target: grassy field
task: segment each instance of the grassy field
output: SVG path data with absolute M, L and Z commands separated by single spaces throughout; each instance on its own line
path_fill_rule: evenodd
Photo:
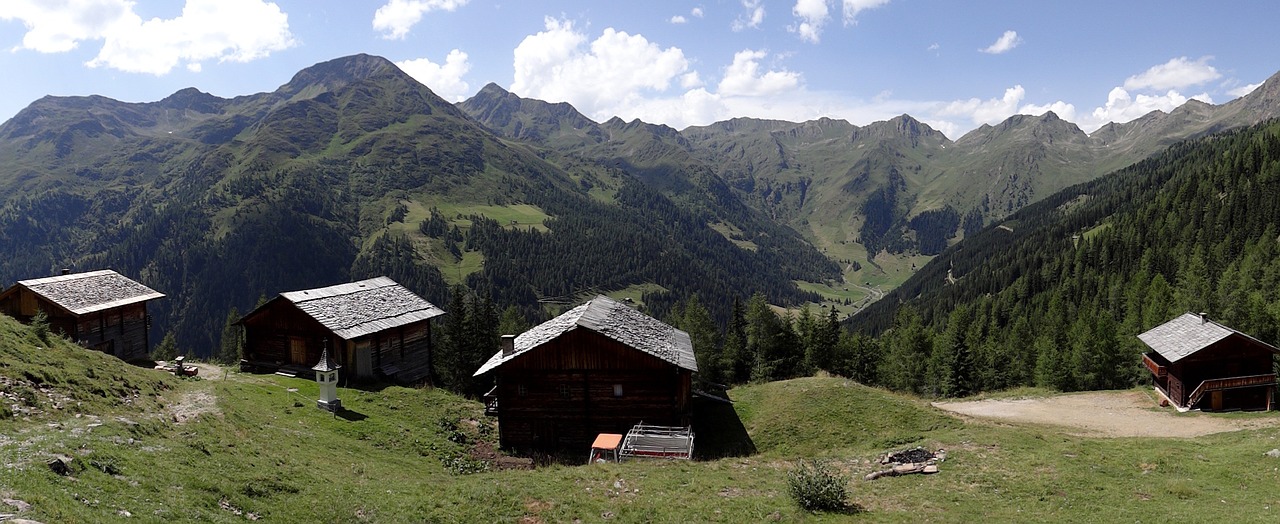
M 1262 454 L 1280 446 L 1280 429 L 1242 431 L 1192 439 L 1076 438 L 1054 429 L 960 420 L 914 398 L 867 387 L 835 377 L 816 377 L 731 389 L 739 432 L 756 454 L 692 462 L 635 462 L 593 466 L 553 465 L 530 470 L 498 470 L 483 459 L 496 437 L 492 420 L 482 416 L 480 404 L 438 390 L 391 387 L 378 390 L 338 389 L 347 411 L 338 417 L 315 408 L 316 387 L 313 381 L 206 367 L 201 379 L 177 379 L 155 371 L 132 367 L 55 339 L 49 344 L 0 316 L 0 383 L 6 405 L 19 407 L 0 420 L 0 498 L 31 505 L 22 511 L 0 502 L 0 513 L 49 522 L 183 521 L 242 522 L 254 517 L 273 522 L 748 522 L 770 521 L 967 522 L 1156 522 L 1160 521 L 1273 522 L 1280 507 L 1280 460 Z M 797 458 L 823 457 L 850 476 L 851 501 L 861 508 L 860 514 L 813 514 L 802 511 L 787 497 L 785 477 Z M 880 453 L 920 445 L 950 451 L 939 475 L 862 480 Z M 45 463 L 62 456 L 73 468 L 70 476 L 56 475 Z M 712 442 L 715 428 L 700 428 L 699 442 Z

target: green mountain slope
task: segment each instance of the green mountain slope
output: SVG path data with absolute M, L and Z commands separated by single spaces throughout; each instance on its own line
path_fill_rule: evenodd
M 928 388 L 942 377 L 963 381 L 967 392 L 1030 384 L 1066 389 L 1123 387 L 1142 379 L 1137 334 L 1186 311 L 1204 312 L 1219 321 L 1271 343 L 1280 342 L 1280 264 L 1276 263 L 1280 248 L 1280 121 L 1273 121 L 1177 144 L 1162 154 L 1095 181 L 1073 186 L 1027 207 L 944 252 L 886 298 L 853 318 L 855 328 L 870 332 L 911 329 L 901 319 L 904 310 L 918 311 L 926 331 L 933 331 L 944 343 L 935 345 L 931 375 L 915 377 L 920 388 Z M 886 347 L 885 360 L 903 356 Z
M 745 203 L 776 222 L 790 226 L 843 267 L 843 281 L 815 287 L 833 298 L 863 293 L 870 297 L 907 279 L 917 265 L 980 228 L 1063 188 L 1092 179 L 1155 154 L 1176 141 L 1254 123 L 1280 114 L 1280 75 L 1248 95 L 1219 107 L 1193 101 L 1167 114 L 1155 112 L 1126 124 L 1109 124 L 1089 135 L 1052 113 L 1036 117 L 1016 115 L 995 126 L 985 125 L 954 141 L 907 115 L 861 127 L 827 118 L 803 123 L 742 118 L 679 130 L 615 119 L 597 125 L 567 105 L 520 98 L 491 84 L 459 107 L 499 134 L 575 156 L 622 167 L 660 185 L 667 194 L 688 194 L 689 181 L 709 171 L 724 182 Z
M 656 290 L 651 304 L 658 308 L 697 292 L 727 313 L 728 296 L 760 290 L 779 304 L 817 300 L 792 282 L 836 277 L 835 267 L 795 234 L 759 218 L 728 191 L 709 186 L 668 194 L 663 177 L 560 155 L 528 145 L 501 140 L 384 59 L 360 54 L 304 69 L 277 91 L 226 100 L 187 89 L 156 103 L 128 104 L 99 97 L 43 98 L 0 127 L 0 189 L 0 246 L 13 256 L 0 261 L 0 283 L 46 275 L 61 267 L 113 267 L 169 295 L 155 304 L 157 334 L 174 329 L 180 347 L 207 355 L 231 306 L 246 312 L 258 297 L 386 273 L 435 302 L 444 304 L 450 283 L 463 283 L 502 304 L 522 306 L 529 315 L 538 315 L 540 301 L 566 302 L 578 294 L 641 288 Z M 736 242 L 718 231 L 738 230 L 746 241 Z

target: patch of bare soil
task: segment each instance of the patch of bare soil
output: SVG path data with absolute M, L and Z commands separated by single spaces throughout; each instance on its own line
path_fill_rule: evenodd
M 1195 437 L 1208 434 L 1266 427 L 1280 426 L 1280 417 L 1245 419 L 1231 419 L 1196 413 L 1180 415 L 1172 408 L 1159 408 L 1153 394 L 1141 391 L 1109 391 L 1084 393 L 1025 399 L 997 399 L 961 402 L 934 402 L 935 407 L 968 416 L 1017 423 L 1039 424 L 1064 427 L 1070 435 L 1097 437 Z
M 174 422 L 180 424 L 206 413 L 218 413 L 216 396 L 206 389 L 201 389 L 183 394 L 177 401 L 169 405 L 168 409 Z

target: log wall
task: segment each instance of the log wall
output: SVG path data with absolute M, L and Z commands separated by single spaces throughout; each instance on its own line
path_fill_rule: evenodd
M 585 329 L 576 329 L 500 366 L 497 372 L 498 419 L 501 445 L 511 449 L 570 449 L 587 446 L 598 433 L 623 433 L 639 422 L 661 425 L 688 425 L 691 394 L 691 372 Z

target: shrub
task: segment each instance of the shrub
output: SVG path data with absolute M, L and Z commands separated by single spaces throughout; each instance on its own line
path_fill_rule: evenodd
M 809 511 L 840 511 L 846 508 L 848 478 L 832 469 L 827 462 L 819 460 L 799 461 L 787 477 L 788 490 L 793 500 L 802 508 Z
M 50 325 L 47 314 L 41 309 L 31 318 L 30 325 L 32 331 L 40 341 L 47 344 L 50 330 Z

